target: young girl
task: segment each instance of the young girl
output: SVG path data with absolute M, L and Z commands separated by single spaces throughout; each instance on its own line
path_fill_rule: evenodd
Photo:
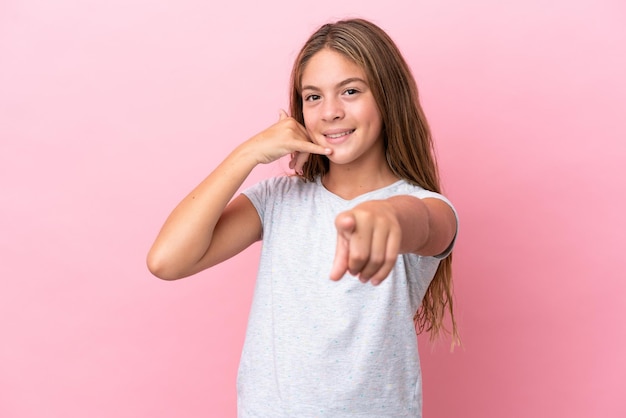
M 442 196 L 429 130 L 417 96 L 417 88 L 409 69 L 393 41 L 380 28 L 365 20 L 353 19 L 324 25 L 308 39 L 296 60 L 292 73 L 290 115 L 281 112 L 278 122 L 241 144 L 175 208 L 165 223 L 148 255 L 148 266 L 154 275 L 169 280 L 186 277 L 226 260 L 258 240 L 263 240 L 261 259 L 238 376 L 238 417 L 421 417 L 421 381 L 415 325 L 436 336 L 441 330 L 446 305 L 452 315 L 450 255 L 457 228 L 457 218 L 451 203 Z M 290 166 L 297 175 L 270 178 L 233 197 L 255 165 L 269 163 L 291 154 Z

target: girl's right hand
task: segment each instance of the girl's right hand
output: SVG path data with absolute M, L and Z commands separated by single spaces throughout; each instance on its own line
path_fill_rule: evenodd
M 180 202 L 167 219 L 149 252 L 147 262 L 150 270 L 155 276 L 168 280 L 174 280 L 194 274 L 221 262 L 235 255 L 262 237 L 262 225 L 256 210 L 248 198 L 242 195 L 232 198 L 258 163 L 269 163 L 291 153 L 293 168 L 300 171 L 309 153 L 330 154 L 331 150 L 312 143 L 305 128 L 294 119 L 282 111 L 278 122 L 241 144 Z
M 305 127 L 281 110 L 278 122 L 249 139 L 244 145 L 254 154 L 258 164 L 268 164 L 286 155 L 291 154 L 292 158 L 288 166 L 300 174 L 304 164 L 311 153 L 324 155 L 332 154 L 332 150 L 313 143 L 308 135 Z

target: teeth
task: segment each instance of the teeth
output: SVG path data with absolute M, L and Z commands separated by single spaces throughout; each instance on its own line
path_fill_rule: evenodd
M 341 133 L 335 134 L 333 134 L 325 135 L 329 138 L 333 139 L 338 138 L 340 137 L 351 133 L 355 131 L 353 130 L 349 130 L 351 131 L 346 131 Z

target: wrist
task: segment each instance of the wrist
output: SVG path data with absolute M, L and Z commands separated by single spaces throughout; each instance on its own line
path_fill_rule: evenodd
M 260 160 L 258 152 L 255 152 L 253 144 L 252 139 L 244 142 L 235 148 L 231 154 L 231 158 L 238 164 L 244 165 L 251 169 L 252 169 L 263 162 Z

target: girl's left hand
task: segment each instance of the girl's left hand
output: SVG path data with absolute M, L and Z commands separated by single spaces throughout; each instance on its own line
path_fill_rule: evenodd
M 358 277 L 361 282 L 365 283 L 369 281 L 374 285 L 378 285 L 388 276 L 395 264 L 400 248 L 402 232 L 398 218 L 391 203 L 384 200 L 376 200 L 362 203 L 350 210 L 341 213 L 336 217 L 335 224 L 337 231 L 337 244 L 335 256 L 330 275 L 331 279 L 336 281 L 342 278 L 346 272 Z

